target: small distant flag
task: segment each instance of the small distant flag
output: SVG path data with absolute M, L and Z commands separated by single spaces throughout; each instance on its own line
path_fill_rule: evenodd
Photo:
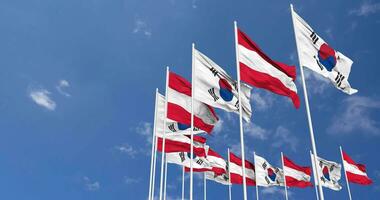
M 183 166 L 189 168 L 191 164 L 191 160 L 193 161 L 192 165 L 193 169 L 195 172 L 199 172 L 210 171 L 212 168 L 209 162 L 206 158 L 206 155 L 199 154 L 199 156 L 196 151 L 193 155 L 193 158 L 191 158 L 191 154 L 188 152 L 176 152 L 174 153 L 166 153 L 167 162 Z M 206 144 L 204 147 L 206 152 L 208 147 Z
M 289 97 L 292 101 L 295 107 L 299 109 L 300 103 L 299 98 L 297 94 L 297 90 L 296 86 L 294 82 L 296 78 L 296 68 L 273 60 L 269 57 L 259 48 L 257 44 L 252 41 L 244 32 L 237 28 L 238 40 L 237 44 L 239 65 L 241 80 L 253 86 L 260 88 L 266 89 L 274 93 L 285 96 Z
M 333 83 L 335 87 L 344 92 L 351 95 L 357 92 L 357 90 L 352 88 L 349 83 L 348 80 L 353 62 L 352 60 L 341 53 L 335 50 L 318 35 L 295 11 L 292 11 L 294 29 L 295 33 L 300 63 L 301 66 L 304 66 L 325 77 L 329 79 Z
M 191 140 L 189 136 L 183 135 L 167 135 L 169 136 L 165 136 L 165 151 L 166 153 L 177 152 L 190 152 L 191 150 Z M 205 156 L 206 154 L 204 147 L 206 139 L 200 136 L 194 136 L 194 141 L 193 146 L 194 154 L 201 156 Z M 162 146 L 163 140 L 161 137 L 157 136 L 157 150 L 161 152 L 162 152 Z
M 372 181 L 368 176 L 366 172 L 366 169 L 365 165 L 361 164 L 357 164 L 348 154 L 343 151 L 342 150 L 343 157 L 343 161 L 344 169 L 346 173 L 348 181 L 354 183 L 362 185 L 367 185 L 372 184 Z
M 338 183 L 341 178 L 341 165 L 335 162 L 326 160 L 321 158 L 317 157 L 317 160 L 316 169 L 319 175 L 319 181 L 322 186 L 329 188 L 333 190 L 338 191 L 342 189 L 342 186 Z M 312 158 L 312 162 L 314 163 L 313 154 L 311 154 Z
M 243 180 L 242 159 L 237 156 L 231 152 L 230 153 L 230 161 L 228 169 L 230 170 L 230 174 L 231 184 L 243 184 Z M 250 186 L 255 186 L 256 184 L 256 180 L 255 182 L 256 177 L 255 170 L 255 165 L 250 162 L 246 160 L 245 163 L 245 170 L 246 184 Z
M 170 119 L 180 123 L 184 126 L 190 127 L 191 121 L 191 84 L 187 80 L 180 76 L 170 71 L 169 76 L 169 87 L 167 92 L 168 98 L 168 108 L 167 117 Z M 213 108 L 210 106 L 201 102 L 194 100 L 193 110 L 194 112 L 194 126 L 211 134 L 211 132 L 218 120 L 218 118 Z
M 277 167 L 272 166 L 265 158 L 255 155 L 254 161 L 255 159 L 256 178 L 256 182 L 258 186 L 262 186 L 266 187 L 271 186 L 284 186 L 284 174 L 283 170 Z
M 286 182 L 286 186 L 289 187 L 299 187 L 303 188 L 305 187 L 312 186 L 311 179 L 311 167 L 306 167 L 300 166 L 296 164 L 286 156 L 283 156 L 284 164 L 284 174 Z
M 194 98 L 211 106 L 225 110 L 229 112 L 235 112 L 239 114 L 239 103 L 237 82 L 230 77 L 224 70 L 209 58 L 198 50 L 194 49 L 194 71 L 195 76 L 193 81 L 196 88 Z M 241 84 L 241 92 L 242 110 L 243 118 L 247 121 L 249 121 L 252 113 L 250 103 L 251 87 L 245 84 Z

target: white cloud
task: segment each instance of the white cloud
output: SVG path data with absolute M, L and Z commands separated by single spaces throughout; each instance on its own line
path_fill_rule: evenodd
M 260 111 L 264 111 L 271 107 L 272 107 L 273 104 L 275 99 L 274 100 L 273 95 L 266 91 L 253 90 L 252 94 L 251 95 L 251 99 L 253 102 L 253 104 L 252 109 L 254 113 L 256 110 Z
M 270 133 L 269 131 L 263 128 L 256 124 L 252 123 L 245 123 L 244 126 L 244 133 L 247 134 L 247 135 L 257 139 L 264 140 L 268 138 L 268 136 Z
M 136 19 L 135 21 L 135 25 L 133 31 L 131 31 L 135 34 L 139 34 L 138 33 L 142 34 L 147 37 L 148 37 L 148 38 L 152 36 L 152 33 L 146 22 L 141 19 Z
M 272 145 L 272 146 L 277 148 L 285 146 L 286 147 L 291 147 L 289 148 L 293 151 L 296 151 L 296 148 L 298 144 L 299 140 L 293 135 L 291 133 L 288 129 L 282 126 L 278 126 L 276 130 L 274 135 L 274 139 Z
M 380 3 L 373 3 L 369 1 L 363 1 L 360 6 L 359 8 L 355 9 L 349 11 L 349 14 L 353 14 L 359 16 L 367 16 L 371 14 L 374 14 L 380 11 Z
M 56 87 L 57 91 L 62 95 L 68 97 L 72 96 L 68 93 L 64 91 L 64 89 L 70 87 L 70 85 L 68 81 L 66 80 L 60 80 L 57 86 Z
M 325 33 L 329 38 L 330 39 L 334 39 L 333 33 L 332 32 L 332 28 L 328 28 L 324 31 Z
M 368 97 L 358 96 L 350 96 L 343 101 L 341 108 L 337 110 L 336 114 L 333 118 L 332 122 L 328 129 L 327 128 L 328 133 L 338 135 L 350 133 L 356 131 L 361 134 L 365 133 L 373 135 L 380 135 L 379 123 L 371 117 L 371 111 L 380 110 L 380 101 L 372 99 Z
M 135 129 L 136 132 L 141 135 L 145 137 L 149 144 L 153 143 L 152 142 L 152 138 L 153 132 L 152 123 L 146 122 L 141 122 Z
M 135 178 L 129 177 L 125 177 L 124 180 L 125 183 L 128 184 L 136 184 L 141 182 L 141 178 Z
M 220 118 L 214 127 L 213 132 L 215 135 L 220 134 L 223 129 L 223 125 L 224 121 L 221 119 Z
M 195 9 L 198 7 L 197 4 L 197 0 L 192 0 L 192 8 Z
M 283 187 L 279 188 L 280 187 L 264 187 L 260 192 L 264 195 L 269 195 L 273 196 L 274 195 L 285 196 L 285 191 Z M 291 197 L 293 193 L 288 190 L 288 198 L 290 195 Z
M 85 185 L 85 189 L 89 191 L 96 191 L 100 189 L 100 183 L 97 181 L 92 181 L 89 177 L 85 176 L 84 178 L 83 176 L 83 180 Z
M 115 149 L 119 151 L 120 153 L 127 154 L 129 157 L 134 158 L 135 156 L 138 152 L 138 151 L 134 149 L 131 145 L 127 144 L 122 144 L 124 145 L 115 146 Z
M 31 89 L 29 93 L 30 98 L 37 104 L 51 111 L 54 111 L 56 107 L 56 103 L 49 97 L 50 93 L 48 90 L 44 89 Z
M 332 85 L 328 79 L 323 77 L 323 76 L 316 73 L 306 68 L 304 68 L 304 72 L 305 78 L 306 83 L 308 92 L 310 92 L 313 94 L 323 94 L 325 93 L 327 88 Z M 301 84 L 301 77 L 298 78 L 298 79 Z

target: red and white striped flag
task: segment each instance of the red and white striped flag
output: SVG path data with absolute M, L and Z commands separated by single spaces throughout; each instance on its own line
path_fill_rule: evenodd
M 366 172 L 366 168 L 365 165 L 361 164 L 358 164 L 353 160 L 343 151 L 342 150 L 343 157 L 343 161 L 344 169 L 346 172 L 346 174 L 348 181 L 354 183 L 363 185 L 367 185 L 372 184 L 372 181 L 368 176 Z
M 305 187 L 312 186 L 311 179 L 311 167 L 306 167 L 300 166 L 296 164 L 287 157 L 283 155 L 284 165 L 284 174 L 286 182 L 287 187 L 299 187 L 303 188 Z
M 169 136 L 165 136 L 165 153 L 180 152 L 190 152 L 191 148 L 191 140 L 189 136 L 185 135 L 167 135 Z M 193 150 L 195 155 L 202 156 L 206 156 L 206 153 L 204 147 L 206 139 L 200 136 L 195 135 L 194 138 Z M 157 137 L 157 150 L 161 152 L 162 152 L 162 146 L 163 140 L 161 137 Z
M 207 154 L 206 158 L 205 158 L 208 164 L 208 166 L 201 169 L 202 168 L 197 169 L 193 169 L 193 171 L 198 172 L 202 172 L 209 171 L 214 173 L 217 175 L 221 175 L 226 173 L 226 161 L 216 152 L 210 148 L 208 146 L 206 155 Z M 186 167 L 184 171 L 189 172 L 190 170 L 191 169 Z
M 300 103 L 299 98 L 297 94 L 297 90 L 296 86 L 294 82 L 296 78 L 296 68 L 273 60 L 269 57 L 243 32 L 239 29 L 237 29 L 238 39 L 238 44 L 239 64 L 241 80 L 253 86 L 266 89 L 272 92 L 280 95 L 287 96 L 291 99 L 295 107 L 299 109 Z
M 242 160 L 234 154 L 230 152 L 230 161 L 229 166 L 230 174 L 231 184 L 243 184 L 243 179 Z M 246 184 L 252 186 L 256 185 L 255 176 L 255 169 L 254 164 L 246 160 L 245 163 L 245 170 Z
M 167 117 L 170 119 L 180 123 L 184 126 L 190 127 L 191 121 L 191 84 L 187 80 L 180 76 L 170 71 L 169 76 L 169 87 L 167 92 L 168 98 L 168 108 Z M 195 100 L 194 101 L 193 109 L 194 113 L 194 126 L 209 133 L 211 132 L 218 119 L 217 115 L 212 107 L 199 101 Z

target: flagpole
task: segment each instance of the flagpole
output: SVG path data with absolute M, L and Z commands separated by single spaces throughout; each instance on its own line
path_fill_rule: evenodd
M 339 148 L 340 148 L 340 152 L 342 160 L 343 165 L 344 173 L 346 180 L 347 187 L 349 196 L 349 199 L 352 200 L 352 198 L 349 184 L 347 174 L 344 163 L 344 159 L 341 145 Z
M 207 200 L 207 187 L 206 183 L 207 185 L 206 176 L 206 172 L 204 172 L 204 181 L 203 179 L 204 183 L 204 200 Z
M 149 195 L 148 199 L 152 200 L 152 189 L 154 186 L 153 182 L 152 184 L 153 174 L 153 168 L 155 149 L 155 140 L 156 122 L 157 109 L 158 93 L 158 88 L 156 88 L 155 97 L 155 103 L 154 120 L 152 137 L 152 141 L 151 158 L 150 174 L 149 185 Z
M 228 168 L 228 178 L 229 182 L 228 186 L 229 190 L 229 200 L 232 200 L 232 196 L 231 189 L 232 185 L 231 184 L 231 180 L 230 165 L 230 151 L 228 147 L 228 166 L 227 164 Z
M 303 69 L 302 64 L 300 60 L 300 55 L 299 48 L 296 35 L 294 19 L 293 12 L 294 12 L 292 3 L 290 4 L 292 20 L 293 24 L 295 38 L 297 49 L 299 64 L 300 69 L 301 73 L 302 84 L 303 86 L 304 96 L 306 109 L 308 121 L 309 129 L 311 140 L 313 153 L 314 161 L 315 161 L 314 164 L 317 164 L 317 153 L 314 135 L 312 123 L 311 115 L 310 111 L 308 98 L 306 86 Z M 324 200 L 324 197 L 322 188 L 319 178 L 317 180 L 318 184 L 319 194 L 321 200 Z M 319 177 L 319 173 L 317 169 L 316 172 L 317 177 Z
M 154 139 L 155 147 L 154 154 L 153 169 L 152 185 L 152 187 L 151 200 L 155 199 L 154 198 L 155 190 L 155 184 L 156 168 L 157 152 L 157 136 L 155 136 Z
M 243 128 L 242 113 L 241 94 L 240 72 L 239 65 L 239 59 L 238 42 L 237 27 L 237 23 L 238 22 L 234 21 L 235 45 L 236 62 L 237 74 L 238 91 L 239 105 L 239 118 L 240 132 L 241 154 L 243 162 L 242 161 L 242 165 L 243 171 L 242 169 L 243 181 L 243 192 L 244 200 L 247 200 L 247 189 L 245 175 L 245 157 L 244 138 Z
M 283 169 L 284 174 L 283 172 L 284 178 L 284 184 L 285 194 L 286 200 L 288 200 L 288 196 L 287 187 L 286 179 L 284 167 L 284 163 L 283 152 L 281 152 L 281 157 Z
M 191 95 L 191 132 L 191 141 L 190 150 L 191 154 L 190 165 L 190 200 L 193 200 L 193 152 L 194 154 L 193 150 L 194 130 L 194 93 L 195 90 L 194 83 L 195 72 L 194 67 L 194 53 L 195 45 L 196 44 L 192 43 L 192 75 L 191 82 L 192 86 Z
M 310 157 L 312 164 L 313 173 L 314 181 L 314 186 L 316 195 L 316 199 L 319 200 L 318 190 L 317 186 L 317 182 L 316 180 L 317 178 L 315 172 L 316 172 L 315 165 L 312 163 L 314 163 L 313 161 L 313 157 L 311 151 L 309 151 Z
M 184 190 L 184 183 L 185 185 L 184 181 L 185 183 L 184 177 L 185 179 L 185 168 L 183 165 L 182 170 L 182 200 L 184 200 L 184 192 L 185 188 Z
M 163 200 L 162 196 L 163 190 L 163 186 L 164 170 L 165 156 L 164 158 L 165 152 L 165 137 L 166 123 L 167 113 L 168 91 L 169 73 L 169 67 L 167 67 L 166 70 L 166 77 L 165 96 L 165 105 L 164 118 L 163 129 L 162 146 L 161 161 L 161 165 L 160 184 L 160 191 L 159 200 Z
M 166 200 L 166 195 L 167 197 L 166 193 L 167 185 L 167 167 L 168 169 L 167 156 L 165 152 L 165 170 L 164 185 L 164 195 L 163 199 Z
M 259 200 L 259 195 L 258 188 L 259 190 L 258 185 L 257 180 L 255 186 L 256 184 L 256 200 Z M 254 151 L 254 162 L 256 165 L 256 155 Z

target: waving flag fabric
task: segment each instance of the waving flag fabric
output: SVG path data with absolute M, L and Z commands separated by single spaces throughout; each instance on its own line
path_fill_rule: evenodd
M 348 81 L 353 61 L 338 51 L 335 50 L 328 44 L 305 22 L 296 12 L 292 11 L 293 20 L 294 28 L 299 55 L 300 65 L 308 68 L 330 80 L 335 86 L 335 87 L 344 92 L 351 95 L 357 92 L 357 90 L 352 88 L 351 87 Z
M 273 166 L 262 157 L 255 155 L 255 160 L 256 178 L 256 182 L 258 186 L 262 186 L 266 187 L 271 186 L 284 186 L 284 174 L 282 169 Z
M 165 151 L 166 153 L 177 152 L 190 152 L 191 150 L 191 140 L 189 136 L 183 135 L 173 135 L 171 136 L 166 136 L 165 139 Z M 194 141 L 193 146 L 194 154 L 195 154 L 199 156 L 206 156 L 206 153 L 204 148 L 204 144 L 206 140 L 205 138 L 198 136 L 194 136 Z M 161 152 L 162 152 L 162 146 L 163 140 L 161 137 L 157 137 L 157 150 Z
M 168 108 L 167 117 L 170 119 L 180 123 L 184 128 L 190 127 L 191 123 L 191 84 L 187 80 L 180 76 L 170 71 L 169 78 L 168 99 Z M 218 119 L 213 108 L 208 105 L 198 101 L 194 99 L 193 111 L 194 109 L 194 126 L 209 133 L 211 132 Z
M 284 177 L 285 175 L 286 185 L 289 187 L 299 187 L 303 188 L 305 187 L 312 186 L 311 179 L 311 168 L 309 167 L 303 167 L 296 164 L 287 157 L 283 155 L 284 165 Z
M 197 155 L 198 151 L 194 153 L 194 158 L 191 158 L 191 156 L 189 152 L 176 152 L 174 153 L 168 153 L 166 154 L 167 162 L 170 163 L 177 164 L 185 167 L 190 168 L 190 164 L 191 160 L 193 160 L 192 167 L 195 172 L 199 172 L 210 171 L 212 168 L 209 162 L 206 157 L 206 155 L 198 154 Z M 208 145 L 204 146 L 204 149 L 207 153 L 207 151 Z
M 229 180 L 228 173 L 223 173 L 225 174 L 218 175 L 215 173 L 211 171 L 207 171 L 209 172 L 205 172 L 206 176 L 206 179 L 211 180 L 224 185 L 229 185 Z
M 243 180 L 242 159 L 238 157 L 234 154 L 230 152 L 230 161 L 229 165 L 231 184 L 243 184 Z M 246 160 L 245 163 L 245 170 L 246 184 L 252 186 L 254 186 L 256 184 L 255 177 L 255 169 L 254 165 L 250 162 Z
M 363 185 L 367 185 L 372 184 L 372 181 L 368 176 L 366 172 L 366 168 L 365 165 L 361 164 L 358 164 L 353 160 L 349 157 L 350 156 L 343 151 L 342 150 L 343 157 L 343 161 L 344 169 L 346 172 L 347 177 L 348 181 L 354 183 Z
M 325 187 L 329 188 L 333 190 L 338 191 L 342 189 L 341 184 L 340 186 L 339 181 L 341 178 L 341 165 L 335 162 L 326 160 L 321 158 L 317 157 L 317 162 L 316 169 L 318 172 L 321 185 Z M 314 159 L 312 159 L 312 162 L 314 163 Z M 313 158 L 314 154 L 312 157 Z
M 294 82 L 296 78 L 296 68 L 273 60 L 264 53 L 245 33 L 238 29 L 238 50 L 239 54 L 238 61 L 239 59 L 240 72 L 241 80 L 253 86 L 266 89 L 272 92 L 280 95 L 287 96 L 291 99 L 295 107 L 299 109 L 300 103 L 299 98 L 297 94 L 297 90 L 296 86 Z
M 238 93 L 237 82 L 230 77 L 223 69 L 210 59 L 199 51 L 194 48 L 194 69 L 195 73 L 194 82 L 196 89 L 194 96 L 194 98 L 198 100 L 214 107 L 219 108 L 231 112 L 235 112 L 239 114 L 239 102 Z M 245 84 L 241 84 L 241 97 L 243 114 L 243 118 L 247 121 L 249 121 L 252 113 L 250 103 L 251 87 Z

